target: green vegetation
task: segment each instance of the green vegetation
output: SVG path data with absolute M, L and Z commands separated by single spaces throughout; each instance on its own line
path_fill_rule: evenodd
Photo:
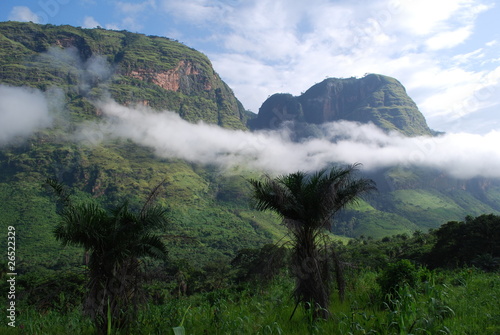
M 249 206 L 250 188 L 244 177 L 220 174 L 216 168 L 205 167 L 177 160 L 161 160 L 155 157 L 152 151 L 129 142 L 116 142 L 94 147 L 88 147 L 56 142 L 48 144 L 33 140 L 24 145 L 3 152 L 5 156 L 0 162 L 3 173 L 0 177 L 0 196 L 3 213 L 0 222 L 5 226 L 14 224 L 19 231 L 18 241 L 22 247 L 21 261 L 25 270 L 29 272 L 33 266 L 56 270 L 79 262 L 82 253 L 70 245 L 61 251 L 58 243 L 51 234 L 57 221 L 56 207 L 51 198 L 51 194 L 40 186 L 47 177 L 57 177 L 62 182 L 78 191 L 76 195 L 83 200 L 89 198 L 106 207 L 117 206 L 127 199 L 132 210 L 140 210 L 141 204 L 155 186 L 165 178 L 165 186 L 157 198 L 158 204 L 166 208 L 169 220 L 176 223 L 167 234 L 178 237 L 170 242 L 175 246 L 171 251 L 172 257 L 193 261 L 199 266 L 216 259 L 229 260 L 239 249 L 257 247 L 281 238 L 285 231 L 276 216 L 256 211 Z
M 352 237 L 369 236 L 376 238 L 403 233 L 410 234 L 417 230 L 425 231 L 436 228 L 443 222 L 461 219 L 468 215 L 476 216 L 485 213 L 499 213 L 497 186 L 498 181 L 479 178 L 468 180 L 458 180 L 429 169 L 424 169 L 397 167 L 366 174 L 376 182 L 379 192 L 368 198 L 357 206 L 349 208 L 338 217 L 333 228 L 334 233 Z
M 335 265 L 335 273 L 341 299 L 343 299 L 345 286 L 341 267 L 334 250 L 331 246 L 323 245 L 326 237 L 325 232 L 329 227 L 331 220 L 337 212 L 354 202 L 365 193 L 375 189 L 373 181 L 353 176 L 357 170 L 357 165 L 344 168 L 335 167 L 328 171 L 324 170 L 309 175 L 302 172 L 298 172 L 272 179 L 268 178 L 263 182 L 256 180 L 250 180 L 254 190 L 253 196 L 258 210 L 271 210 L 280 215 L 289 232 L 292 251 L 292 267 L 296 282 L 294 293 L 297 305 L 302 304 L 308 309 L 312 309 L 312 318 L 322 317 L 326 319 L 329 315 L 328 311 L 330 292 L 331 268 L 331 257 Z
M 155 229 L 164 228 L 167 224 L 166 212 L 161 208 L 152 204 L 159 186 L 154 190 L 144 204 L 138 214 L 131 212 L 126 202 L 114 208 L 109 212 L 92 202 L 75 203 L 66 189 L 56 181 L 48 179 L 47 184 L 52 187 L 57 196 L 62 207 L 59 214 L 61 218 L 54 231 L 57 240 L 61 241 L 63 245 L 72 245 L 83 247 L 85 252 L 85 264 L 89 269 L 87 291 L 84 306 L 84 312 L 91 317 L 96 329 L 99 334 L 104 334 L 111 329 L 127 329 L 135 318 L 140 301 L 139 282 L 140 267 L 139 258 L 147 256 L 161 260 L 165 260 L 167 255 L 167 249 L 160 237 L 151 233 Z
M 230 263 L 220 263 L 213 267 L 206 267 L 200 271 L 171 263 L 164 268 L 144 259 L 148 276 L 144 277 L 141 285 L 147 294 L 147 303 L 126 332 L 111 330 L 116 334 L 159 334 L 172 333 L 172 328 L 182 325 L 187 334 L 408 334 L 481 334 L 492 335 L 500 333 L 500 311 L 497 306 L 500 295 L 500 282 L 499 269 L 454 266 L 448 269 L 438 268 L 431 270 L 426 266 L 429 252 L 449 237 L 450 227 L 443 227 L 431 233 L 416 233 L 412 236 L 396 235 L 379 240 L 367 239 L 356 239 L 343 246 L 336 244 L 341 261 L 345 268 L 346 294 L 342 302 L 335 293 L 330 296 L 329 319 L 315 319 L 310 309 L 299 309 L 294 312 L 295 300 L 291 294 L 295 286 L 293 273 L 287 265 L 290 261 L 290 251 L 272 246 L 251 250 L 243 250 Z M 24 292 L 18 299 L 20 313 L 16 329 L 8 329 L 14 334 L 64 334 L 70 331 L 75 334 L 95 334 L 95 329 L 90 319 L 81 314 L 81 300 L 73 298 L 82 295 L 83 282 L 78 269 L 74 269 L 74 275 L 64 274 L 59 278 L 40 276 L 26 279 L 19 276 L 19 292 Z M 481 222 L 487 222 L 498 230 L 500 226 L 500 217 L 487 215 L 468 219 L 460 224 L 475 232 Z M 30 303 L 42 300 L 49 292 L 52 298 L 51 305 Z M 498 237 L 490 237 L 487 243 L 499 244 Z M 478 242 L 472 237 L 464 242 L 476 246 Z M 334 282 L 329 283 L 334 290 L 338 289 Z M 7 330 L 7 325 L 0 325 L 0 330 Z
M 176 112 L 189 121 L 203 121 L 229 128 L 244 129 L 249 113 L 245 111 L 230 89 L 214 71 L 208 58 L 199 52 L 178 42 L 165 38 L 121 31 L 111 31 L 103 29 L 84 29 L 68 26 L 38 25 L 31 23 L 9 22 L 0 22 L 0 83 L 15 86 L 28 86 L 47 91 L 56 87 L 64 91 L 66 108 L 86 112 L 86 117 L 95 117 L 98 113 L 90 102 L 107 97 L 107 92 L 116 101 L 123 104 L 144 104 L 156 109 L 170 110 Z
M 0 22 L 0 84 L 41 89 L 50 101 L 50 108 L 55 117 L 53 127 L 39 132 L 27 139 L 16 139 L 0 149 L 0 225 L 16 227 L 17 319 L 15 330 L 1 323 L 0 332 L 24 334 L 93 334 L 97 331 L 121 334 L 164 334 L 181 325 L 188 334 L 376 334 L 437 334 L 500 334 L 498 266 L 500 183 L 483 179 L 457 180 L 432 170 L 395 168 L 363 175 L 376 181 L 379 192 L 336 214 L 335 220 L 327 222 L 342 238 L 328 234 L 321 242 L 322 250 L 335 251 L 335 264 L 323 272 L 326 299 L 319 314 L 315 308 L 297 308 L 293 294 L 297 268 L 290 268 L 293 242 L 278 215 L 251 208 L 252 186 L 247 180 L 262 178 L 254 172 L 227 171 L 175 159 L 159 159 L 152 150 L 129 141 L 96 139 L 94 143 L 77 142 L 69 135 L 87 121 L 97 122 L 103 118 L 94 101 L 109 96 L 123 105 L 144 104 L 156 110 L 172 110 L 191 123 L 201 121 L 233 129 L 244 129 L 250 116 L 212 68 L 207 56 L 170 39 L 127 32 L 25 23 Z M 129 250 L 125 263 L 115 262 L 109 267 L 129 272 L 126 263 L 139 270 L 131 287 L 144 293 L 143 309 L 131 309 L 133 303 L 123 307 L 111 293 L 99 301 L 95 315 L 82 313 L 89 299 L 89 280 L 98 278 L 81 247 L 75 235 L 52 233 L 71 232 L 60 227 L 61 207 L 54 202 L 53 194 L 40 185 L 49 177 L 72 188 L 71 198 L 79 212 L 92 209 L 104 223 L 85 233 L 100 232 L 107 251 Z M 366 101 L 352 100 L 365 119 L 349 115 L 358 121 L 372 121 L 388 129 L 398 129 L 408 135 L 428 133 L 397 80 L 371 74 L 363 79 L 327 80 L 304 94 L 300 103 L 291 94 L 273 97 L 292 117 L 305 118 L 305 100 L 329 86 L 353 93 L 357 88 L 371 92 Z M 155 198 L 170 226 L 153 231 L 169 249 L 169 259 L 157 260 L 144 250 L 137 252 L 131 237 L 114 244 L 108 239 L 110 221 L 125 229 L 127 220 L 140 221 L 144 200 L 162 180 L 164 187 Z M 319 128 L 313 124 L 302 124 L 297 137 L 315 136 Z M 343 280 L 332 280 L 342 267 L 346 292 L 343 302 L 334 294 L 343 289 Z M 2 267 L 0 289 L 7 293 L 6 266 Z M 104 270 L 100 279 L 119 278 Z M 329 315 L 328 321 L 314 318 L 322 313 Z M 84 243 L 90 257 L 95 248 Z M 94 260 L 103 259 L 96 252 Z

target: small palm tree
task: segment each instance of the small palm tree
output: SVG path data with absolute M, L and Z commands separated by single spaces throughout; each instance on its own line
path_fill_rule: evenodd
M 89 256 L 89 278 L 87 295 L 85 300 L 84 311 L 92 318 L 99 333 L 105 333 L 108 327 L 117 328 L 124 328 L 135 318 L 140 298 L 139 290 L 140 257 L 148 256 L 158 259 L 164 259 L 168 253 L 166 247 L 160 238 L 152 233 L 153 229 L 167 225 L 166 211 L 157 206 L 151 206 L 154 196 L 150 196 L 139 213 L 135 213 L 130 210 L 127 202 L 108 211 L 96 204 L 88 202 L 77 204 L 73 203 L 63 186 L 54 180 L 47 180 L 47 184 L 53 188 L 63 206 L 59 213 L 61 218 L 54 231 L 55 237 L 65 245 L 73 245 L 83 247 Z
M 375 189 L 375 185 L 372 180 L 363 178 L 355 178 L 354 174 L 358 170 L 359 163 L 344 168 L 336 167 L 310 174 L 302 172 L 297 172 L 274 178 L 267 176 L 264 181 L 249 180 L 253 187 L 253 196 L 257 210 L 272 210 L 282 217 L 284 225 L 288 228 L 293 246 L 292 267 L 296 280 L 296 284 L 294 292 L 297 304 L 304 303 L 307 309 L 309 305 L 314 307 L 314 317 L 327 318 L 330 292 L 329 285 L 330 278 L 329 261 L 330 257 L 336 258 L 334 254 L 329 254 L 325 243 L 320 243 L 324 236 L 324 231 L 330 228 L 333 218 L 336 213 L 350 204 L 357 201 L 361 195 Z M 338 275 L 337 280 L 342 285 L 343 278 Z M 337 274 L 340 275 L 340 267 L 336 266 Z M 344 287 L 339 287 L 341 293 Z

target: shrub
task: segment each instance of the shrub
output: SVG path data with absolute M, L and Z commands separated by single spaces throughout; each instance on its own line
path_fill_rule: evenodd
M 377 281 L 381 288 L 382 292 L 384 296 L 395 293 L 398 287 L 404 286 L 405 284 L 411 287 L 415 287 L 418 281 L 419 277 L 419 272 L 413 263 L 406 259 L 402 259 L 395 263 L 390 263 L 387 268 L 383 270 L 380 276 Z

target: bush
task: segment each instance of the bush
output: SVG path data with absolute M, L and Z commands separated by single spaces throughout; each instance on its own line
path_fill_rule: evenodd
M 415 287 L 418 282 L 419 278 L 419 271 L 412 262 L 406 259 L 402 259 L 395 263 L 390 263 L 387 268 L 383 270 L 380 276 L 377 281 L 381 288 L 383 295 L 394 294 L 398 288 L 405 285 L 409 285 L 411 287 Z

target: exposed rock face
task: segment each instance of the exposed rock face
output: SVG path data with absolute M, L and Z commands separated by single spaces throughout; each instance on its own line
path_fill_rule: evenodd
M 201 82 L 204 90 L 209 91 L 213 88 L 209 78 L 204 77 L 192 62 L 181 60 L 175 68 L 170 70 L 157 72 L 152 69 L 140 69 L 132 70 L 128 75 L 128 76 L 142 80 L 142 81 L 151 82 L 166 90 L 170 91 L 179 92 L 183 88 L 183 84 L 189 81 L 189 77 L 194 78 L 190 80 Z
M 246 121 L 250 116 L 228 87 L 214 70 L 209 59 L 199 52 L 171 39 L 132 33 L 125 31 L 112 31 L 101 29 L 84 29 L 68 26 L 39 25 L 31 23 L 4 22 L 0 24 L 0 47 L 8 57 L 0 58 L 0 82 L 14 86 L 30 86 L 45 90 L 54 87 L 60 87 L 66 92 L 69 109 L 78 109 L 84 106 L 86 113 L 92 117 L 100 115 L 91 103 L 106 92 L 120 104 L 143 104 L 159 110 L 169 110 L 179 113 L 184 119 L 194 122 L 201 121 L 229 128 L 246 129 Z
M 284 121 L 290 120 L 312 124 L 319 124 L 332 121 L 343 120 L 355 121 L 365 123 L 371 122 L 385 130 L 396 130 L 408 136 L 431 135 L 431 131 L 427 125 L 425 119 L 411 98 L 406 94 L 406 90 L 396 79 L 376 74 L 370 74 L 361 79 L 351 78 L 345 79 L 329 78 L 320 83 L 313 86 L 299 97 L 294 97 L 288 94 L 277 94 L 270 97 L 260 108 L 258 117 L 250 123 L 253 129 L 261 129 L 278 127 Z

